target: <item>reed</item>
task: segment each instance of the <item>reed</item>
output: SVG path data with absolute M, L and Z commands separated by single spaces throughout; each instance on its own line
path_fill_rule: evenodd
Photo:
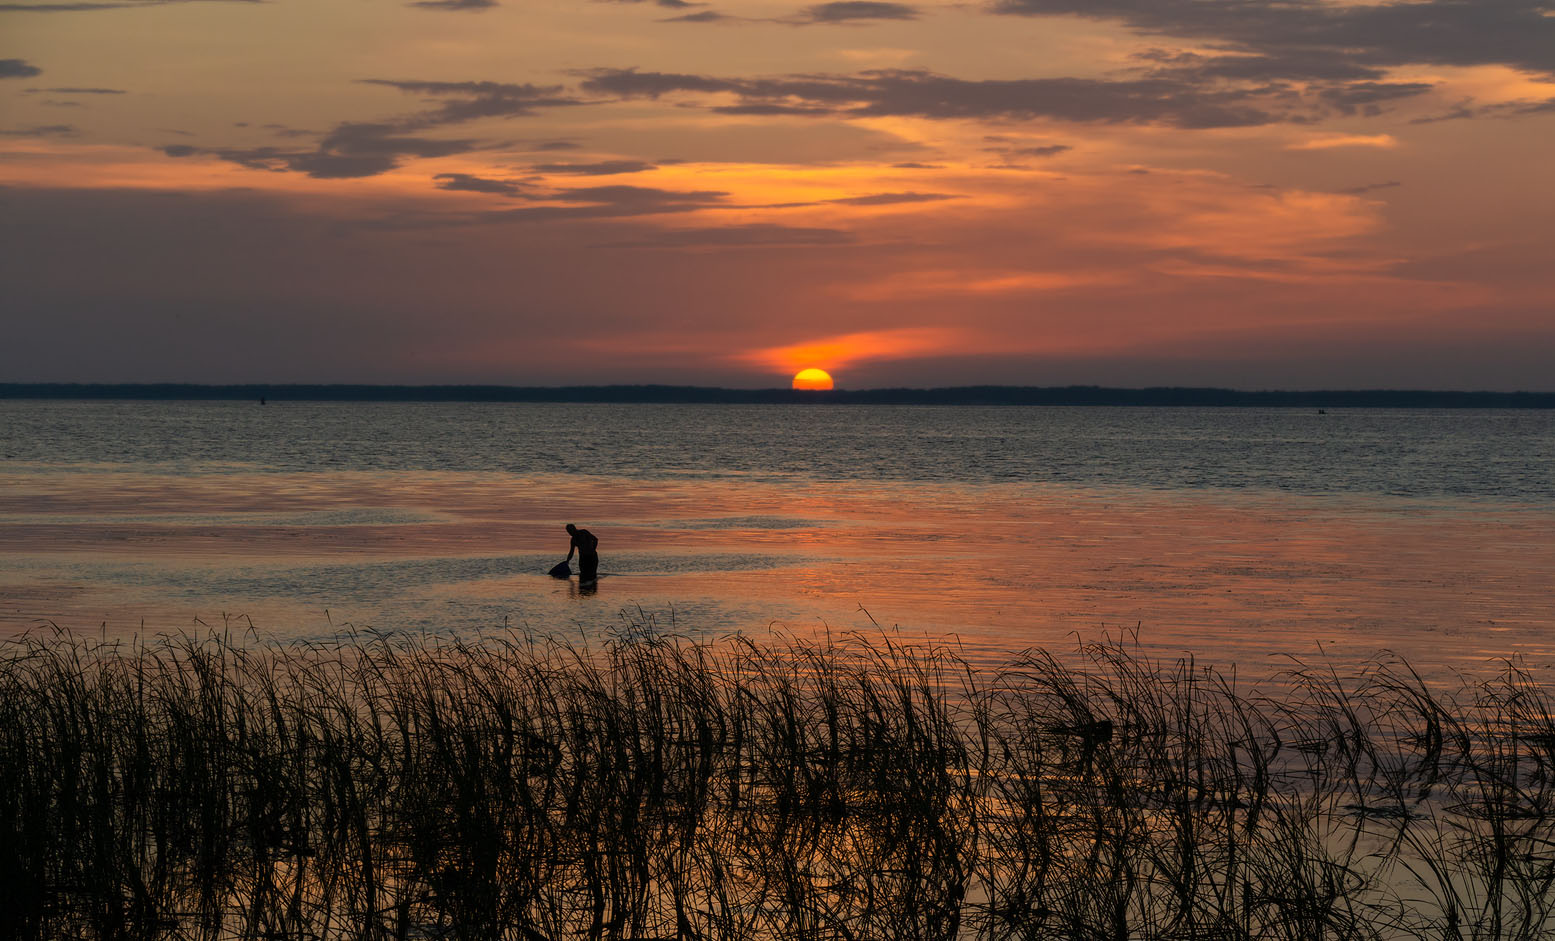
M 0 646 L 0 878 L 8 889 L 0 936 L 17 938 L 174 939 L 930 939 L 1545 938 L 1555 931 L 1555 720 L 1549 679 L 1513 661 L 1488 678 L 1433 685 L 1394 660 L 1343 673 L 1321 664 L 1247 682 L 1191 660 L 1153 660 L 1124 638 L 1057 655 L 1033 650 L 995 667 L 973 668 L 949 645 L 904 643 L 899 636 L 690 640 L 637 628 L 593 648 L 517 634 L 461 640 L 348 634 L 328 644 L 247 644 L 219 635 L 106 645 L 51 631 Z

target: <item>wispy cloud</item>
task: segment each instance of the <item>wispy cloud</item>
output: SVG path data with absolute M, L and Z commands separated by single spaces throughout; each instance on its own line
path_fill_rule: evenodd
M 1402 186 L 1402 183 L 1395 181 L 1387 181 L 1383 182 L 1371 183 L 1344 189 L 1338 192 L 1348 195 L 1359 195 L 1380 190 L 1395 188 Z
M 397 167 L 402 157 L 437 157 L 463 153 L 475 149 L 476 144 L 470 140 L 438 139 L 398 133 L 396 125 L 371 123 L 343 123 L 324 137 L 315 150 L 300 150 L 267 146 L 246 148 L 201 147 L 179 144 L 162 148 L 164 154 L 175 159 L 207 154 L 251 169 L 299 172 L 318 179 L 343 179 L 367 177 L 385 173 Z
M 1323 150 L 1341 148 L 1362 148 L 1391 149 L 1399 146 L 1397 139 L 1388 134 L 1365 135 L 1351 134 L 1326 134 L 1306 138 L 1287 145 L 1287 150 Z
M 520 195 L 523 190 L 521 184 L 514 181 L 491 179 L 463 173 L 438 173 L 434 178 L 437 187 L 442 190 L 471 192 L 512 197 Z
M 708 190 L 676 190 L 624 185 L 565 188 L 542 194 L 523 194 L 530 202 L 543 204 L 485 213 L 469 222 L 539 222 L 625 218 L 690 213 L 710 209 L 725 208 L 728 192 Z
M 672 9 L 685 8 L 697 5 L 687 0 L 596 0 L 596 2 L 623 4 L 641 4 L 646 3 Z
M 665 18 L 659 22 L 710 23 L 716 23 L 727 24 L 745 22 L 744 18 L 732 16 L 709 10 L 705 10 L 694 13 Z
M 843 2 L 829 2 L 806 7 L 791 22 L 802 25 L 823 24 L 856 24 L 872 22 L 915 20 L 921 15 L 917 7 L 899 3 L 870 0 L 843 0 Z
M 362 79 L 363 84 L 387 86 L 409 94 L 418 94 L 439 102 L 436 108 L 395 122 L 402 129 L 422 129 L 435 126 L 460 123 L 483 118 L 532 116 L 542 109 L 580 105 L 587 102 L 566 93 L 562 86 L 553 86 L 485 81 L 462 81 L 458 82 L 384 79 Z
M 49 137 L 53 136 L 66 137 L 75 135 L 77 131 L 75 126 L 67 124 L 55 124 L 53 125 L 37 125 L 21 128 L 0 130 L 0 135 L 15 137 Z
M 657 169 L 657 165 L 651 162 L 636 160 L 611 160 L 586 163 L 554 163 L 533 165 L 529 168 L 531 172 L 550 175 L 572 175 L 597 176 L 640 173 Z
M 973 268 L 946 269 L 894 272 L 887 276 L 841 287 L 839 293 L 856 300 L 878 301 L 939 295 L 968 297 L 1033 294 L 1073 288 L 1096 283 L 1100 280 L 1118 281 L 1116 273 L 1104 278 L 1096 274 L 1068 271 L 981 270 Z
M 956 327 L 911 327 L 848 333 L 818 338 L 787 345 L 755 349 L 736 354 L 737 360 L 776 371 L 789 372 L 811 366 L 833 369 L 842 369 L 867 361 L 919 358 L 965 352 L 985 345 L 972 330 Z
M 209 155 L 254 169 L 298 172 L 320 179 L 362 178 L 386 173 L 400 166 L 403 158 L 430 158 L 469 152 L 481 146 L 476 140 L 429 137 L 422 133 L 481 119 L 532 116 L 540 109 L 584 104 L 582 100 L 564 93 L 562 87 L 480 81 L 453 82 L 377 79 L 364 79 L 361 83 L 390 87 L 406 93 L 423 95 L 436 103 L 433 108 L 388 121 L 343 122 L 322 136 L 315 150 L 269 147 L 197 147 L 181 145 L 162 149 L 170 157 Z
M 24 90 L 28 94 L 40 94 L 83 95 L 120 95 L 127 94 L 126 90 L 109 88 L 87 87 L 54 87 L 52 88 L 28 88 Z
M 498 6 L 497 0 L 415 0 L 408 5 L 415 7 L 434 10 L 475 12 L 487 10 Z
M 661 230 L 643 238 L 609 243 L 605 247 L 655 249 L 704 248 L 708 249 L 795 246 L 829 246 L 849 244 L 855 240 L 852 234 L 840 229 L 821 227 L 789 226 L 766 223 L 754 223 L 743 225 Z
M 841 197 L 823 201 L 830 204 L 869 207 L 938 202 L 962 198 L 954 194 L 910 192 L 884 192 L 851 197 Z

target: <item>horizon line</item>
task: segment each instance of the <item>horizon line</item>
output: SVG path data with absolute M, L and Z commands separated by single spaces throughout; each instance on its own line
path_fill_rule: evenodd
M 1555 392 L 1467 390 L 1389 389 L 1250 390 L 1207 386 L 1114 387 L 1076 384 L 1055 386 L 979 385 L 935 387 L 882 387 L 866 389 L 800 390 L 778 387 L 752 389 L 652 383 L 595 385 L 529 386 L 476 383 L 401 384 L 395 383 L 140 383 L 0 383 L 0 399 L 243 401 L 512 402 L 686 404 L 808 404 L 1204 406 L 1452 408 L 1555 408 Z

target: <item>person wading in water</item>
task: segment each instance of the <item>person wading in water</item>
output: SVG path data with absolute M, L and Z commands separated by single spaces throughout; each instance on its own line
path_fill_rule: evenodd
M 571 562 L 574 551 L 578 554 L 580 574 L 580 582 L 593 581 L 597 578 L 598 569 L 597 538 L 586 529 L 580 529 L 572 524 L 567 524 L 566 529 L 572 538 L 566 562 Z

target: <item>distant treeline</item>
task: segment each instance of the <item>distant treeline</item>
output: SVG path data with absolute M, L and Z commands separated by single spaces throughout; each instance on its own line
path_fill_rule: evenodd
M 1555 408 L 1555 392 L 1389 390 L 1249 391 L 1218 388 L 1156 387 L 1133 389 L 1092 386 L 1033 387 L 1021 386 L 973 386 L 923 389 L 905 388 L 818 391 L 658 385 L 531 387 L 487 385 L 244 384 L 240 385 L 0 383 L 0 399 L 367 401 L 390 402 L 552 402 L 591 403 L 953 405 L 1360 408 Z

